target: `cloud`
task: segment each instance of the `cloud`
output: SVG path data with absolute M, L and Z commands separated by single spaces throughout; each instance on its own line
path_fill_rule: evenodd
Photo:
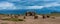
M 14 4 L 19 4 L 25 6 L 29 6 L 40 5 L 46 4 L 51 2 L 51 3 L 55 1 L 56 0 L 6 0 L 9 2 L 16 3 Z
M 52 3 L 44 5 L 44 7 L 49 7 L 60 6 L 60 4 L 56 2 Z
M 31 0 L 7 0 L 8 2 L 0 2 L 0 10 L 4 9 L 11 10 L 22 9 L 41 9 L 45 7 L 49 7 L 60 6 L 60 4 L 58 2 L 46 3 L 43 1 L 55 1 L 53 0 L 32 0 L 33 2 L 30 2 Z M 15 5 L 16 3 L 16 7 L 12 2 L 16 2 Z M 17 5 L 21 5 L 21 6 L 17 6 Z M 29 6 L 26 6 L 27 4 Z M 25 6 L 23 7 L 24 4 Z M 10 2 L 11 1 L 11 4 Z M 35 3 L 35 1 L 36 1 L 36 2 Z M 40 2 L 41 1 L 43 2 Z M 19 3 L 18 4 L 18 2 L 19 2 Z M 41 5 L 40 6 L 40 4 L 41 4 Z M 30 6 L 31 5 L 33 6 Z
M 12 10 L 16 9 L 16 8 L 13 3 L 5 2 L 0 2 L 0 10 Z
M 22 0 L 20 0 L 6 0 L 12 2 L 18 2 Z
M 42 6 L 27 6 L 26 10 L 27 9 L 40 9 L 44 7 Z
M 21 1 L 57 1 L 55 0 L 7 0 L 12 2 Z
M 56 1 L 54 0 L 42 0 L 45 1 Z
M 51 7 L 60 6 L 60 4 L 56 2 L 48 4 L 46 4 L 42 6 L 28 6 L 24 9 L 41 9 L 46 7 L 47 8 Z

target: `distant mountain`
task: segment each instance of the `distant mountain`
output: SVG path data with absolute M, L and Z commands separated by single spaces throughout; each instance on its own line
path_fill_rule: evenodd
M 39 9 L 25 9 L 13 10 L 0 10 L 0 14 L 24 14 L 28 11 L 36 12 L 36 14 L 51 14 L 53 12 L 60 12 L 60 7 L 58 6 L 54 7 L 52 7 Z
M 36 12 L 38 14 L 47 14 L 48 12 L 48 14 L 52 11 L 45 9 L 23 9 L 19 10 L 6 10 L 0 11 L 0 13 L 7 14 L 24 14 L 28 11 Z

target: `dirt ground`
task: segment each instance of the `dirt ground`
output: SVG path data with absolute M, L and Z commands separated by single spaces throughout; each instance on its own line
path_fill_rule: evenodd
M 24 18 L 25 21 L 14 22 L 12 21 L 4 21 L 0 20 L 0 24 L 2 23 L 13 24 L 60 24 L 60 17 L 55 17 L 55 19 L 50 18 L 52 17 L 44 19 L 43 20 L 42 16 L 39 16 L 38 19 L 34 19 L 34 17 L 32 16 L 27 16 L 25 20 Z

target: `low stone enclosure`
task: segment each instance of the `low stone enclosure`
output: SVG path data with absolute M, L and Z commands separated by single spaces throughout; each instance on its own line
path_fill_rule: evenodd
M 14 14 L 11 15 L 10 13 L 9 15 L 0 15 L 0 24 L 49 24 L 50 23 L 51 24 L 51 22 L 52 22 L 52 24 L 54 23 L 52 22 L 54 20 L 50 21 L 51 19 L 55 19 L 55 17 L 49 16 L 48 15 L 36 15 L 36 14 L 35 15 L 32 15 L 31 14 L 26 16 L 26 15 L 14 15 Z M 55 20 L 54 21 L 55 23 L 57 23 L 57 21 L 60 21 L 56 19 L 57 20 L 56 22 L 55 22 Z M 8 19 L 8 20 L 4 20 L 4 19 Z M 1 19 L 3 19 L 2 21 Z M 49 23 L 46 22 L 49 22 Z M 50 19 L 50 18 L 52 18 Z M 18 21 L 18 20 L 20 20 Z M 46 20 L 45 20 L 46 19 Z M 47 20 L 48 19 L 48 20 Z M 44 21 L 45 20 L 45 21 Z
M 45 16 L 45 18 L 43 18 L 43 16 L 42 15 L 36 15 L 36 16 L 17 16 L 17 17 L 11 17 L 11 16 L 2 17 L 4 19 L 4 18 L 9 18 L 9 19 L 11 18 L 14 19 L 14 21 L 9 21 L 9 20 L 6 21 L 5 20 L 2 20 L 0 19 L 0 24 L 4 24 L 5 23 L 5 24 L 8 23 L 8 24 L 35 24 L 36 23 L 36 24 L 48 24 L 46 23 L 48 21 L 49 22 L 49 20 L 52 20 L 48 18 L 51 18 L 51 17 L 47 18 L 47 16 Z M 15 20 L 15 18 L 17 19 L 23 19 L 24 21 L 19 21 L 18 22 Z M 44 19 L 46 19 L 45 22 Z M 49 20 L 47 20 L 47 19 L 49 19 Z M 53 21 L 53 20 L 52 21 Z M 51 24 L 51 23 L 50 24 Z
M 28 17 L 33 17 L 34 19 L 38 19 L 40 16 L 42 19 L 51 18 L 56 18 L 54 16 L 42 15 L 33 15 L 35 16 L 31 15 L 25 16 L 24 14 L 24 16 L 12 15 L 7 15 L 9 16 L 5 15 L 0 15 L 0 19 L 3 18 L 14 18 L 25 19 Z
M 0 24 L 60 24 L 60 17 L 53 16 L 47 15 L 38 15 L 34 12 L 26 12 L 25 15 L 20 15 L 8 14 L 0 14 Z M 5 19 L 5 20 L 4 21 L 4 19 Z
M 6 18 L 4 17 L 9 18 L 19 18 L 26 19 L 26 17 L 30 16 L 34 18 L 34 19 L 38 19 L 39 16 L 41 16 L 44 20 L 46 18 L 50 18 L 50 16 L 48 15 L 41 15 L 38 16 L 35 12 L 26 12 L 25 15 L 21 15 L 11 14 L 6 15 L 8 14 L 4 15 L 6 14 L 0 14 L 0 18 Z M 54 18 L 56 17 L 51 17 Z

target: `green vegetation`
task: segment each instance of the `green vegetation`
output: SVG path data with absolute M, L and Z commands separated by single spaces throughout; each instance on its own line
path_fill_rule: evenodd
M 60 15 L 60 13 L 52 13 L 50 14 L 46 14 L 44 15 L 54 16 L 59 17 Z
M 14 21 L 25 21 L 23 19 L 13 18 L 4 18 L 6 19 L 1 19 L 3 20 Z
M 54 12 L 56 13 L 46 14 L 41 14 L 39 15 L 43 15 L 54 16 L 59 17 L 60 15 L 60 13 L 58 12 Z M 38 14 L 37 13 L 37 15 L 38 15 Z
M 60 13 L 53 13 L 51 14 L 49 15 L 51 16 L 60 16 Z

